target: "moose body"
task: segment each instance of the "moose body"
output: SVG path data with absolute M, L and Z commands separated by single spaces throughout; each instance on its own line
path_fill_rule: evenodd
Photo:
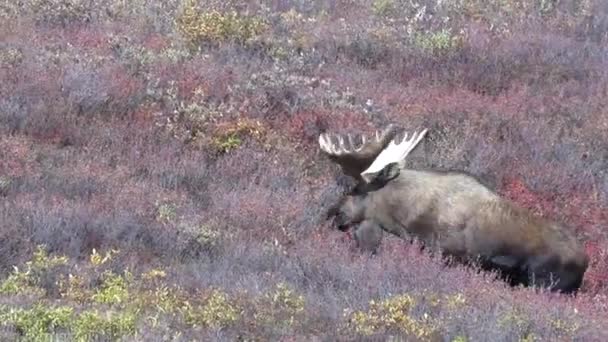
M 377 134 L 376 145 L 363 145 L 370 151 L 373 146 L 376 152 L 369 154 L 367 161 L 354 168 L 352 162 L 343 169 L 352 175 L 355 170 L 365 170 L 359 174 L 360 184 L 352 194 L 346 195 L 333 212 L 335 223 L 342 229 L 351 226 L 355 227 L 354 237 L 361 249 L 376 253 L 384 231 L 407 240 L 417 239 L 427 248 L 438 251 L 443 255 L 462 263 L 476 263 L 484 269 L 497 271 L 513 285 L 537 285 L 566 293 L 576 291 L 581 285 L 589 260 L 581 245 L 570 231 L 559 223 L 537 216 L 500 196 L 473 177 L 461 172 L 444 172 L 429 170 L 414 170 L 405 168 L 402 160 L 415 146 L 421 137 L 406 144 L 386 146 L 395 137 L 387 130 L 381 135 Z M 329 149 L 330 155 L 340 157 L 346 154 L 352 159 L 357 156 L 357 150 L 339 149 Z M 376 156 L 375 160 L 384 159 L 381 163 L 370 164 L 371 155 Z M 394 151 L 399 148 L 403 150 L 400 154 Z M 382 156 L 380 151 L 389 151 Z M 399 157 L 386 157 L 395 154 Z

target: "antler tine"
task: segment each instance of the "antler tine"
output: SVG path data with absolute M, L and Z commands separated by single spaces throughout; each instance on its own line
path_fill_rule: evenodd
M 347 136 L 350 148 L 355 151 L 358 150 L 355 147 L 355 145 L 352 134 L 347 134 Z
M 332 146 L 332 150 L 335 155 L 340 155 L 342 154 L 342 150 L 340 147 L 341 142 L 341 138 L 339 135 L 333 134 L 333 136 L 337 142 L 335 143 L 332 141 L 329 142 L 330 146 Z
M 381 130 L 377 130 L 369 136 L 361 135 L 361 139 L 360 146 L 357 142 L 357 136 L 350 134 L 345 135 L 328 132 L 321 133 L 318 138 L 319 148 L 332 160 L 341 166 L 344 173 L 358 179 L 361 177 L 361 172 L 369 167 L 376 158 L 395 136 L 395 127 L 392 123 Z
M 408 147 L 404 151 L 402 155 L 401 163 L 404 163 L 405 158 L 417 145 L 424 136 L 426 133 L 428 129 L 425 129 L 420 132 L 414 132 L 409 140 L 406 140 L 407 136 L 407 133 L 405 134 L 404 139 L 401 144 Z
M 322 133 L 319 137 L 318 142 L 321 149 L 325 152 L 332 155 L 338 155 L 347 154 L 351 152 L 349 147 L 346 146 L 346 142 L 343 136 L 339 136 L 333 135 L 329 133 Z M 332 141 L 332 138 L 337 140 L 337 144 Z
M 319 145 L 321 149 L 325 152 L 329 154 L 331 154 L 335 153 L 335 151 L 331 142 L 331 138 L 329 133 L 322 133 L 319 137 Z
M 338 143 L 334 144 L 334 148 L 336 152 L 336 153 L 341 154 L 345 152 L 346 150 L 345 146 L 344 145 L 344 140 L 343 136 L 339 135 L 336 134 L 335 136 L 337 140 L 337 142 Z
M 365 135 L 361 135 L 361 145 L 354 150 L 358 151 L 362 151 L 365 146 L 366 141 L 366 137 Z
M 366 175 L 375 173 L 383 169 L 387 165 L 394 163 L 399 163 L 399 167 L 403 167 L 405 163 L 405 159 L 410 152 L 414 149 L 427 132 L 427 128 L 419 132 L 413 132 L 412 136 L 408 139 L 409 134 L 405 132 L 403 137 L 400 142 L 396 143 L 394 138 L 386 147 L 375 159 L 367 169 L 361 173 L 362 178 L 367 179 Z

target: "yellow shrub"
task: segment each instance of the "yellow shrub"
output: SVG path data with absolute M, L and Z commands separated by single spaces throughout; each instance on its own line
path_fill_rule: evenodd
M 525 328 L 526 326 L 530 324 L 530 320 L 528 316 L 519 309 L 513 309 L 505 314 L 499 318 L 498 322 L 501 326 L 505 327 L 510 326 L 514 326 L 521 329 Z
M 150 281 L 150 280 L 161 279 L 166 277 L 166 273 L 164 270 L 158 269 L 154 269 L 142 274 L 142 279 Z
M 136 331 L 137 316 L 135 312 L 130 311 L 102 314 L 95 310 L 93 311 L 86 311 L 80 314 L 76 320 L 72 324 L 72 331 L 76 341 L 90 341 L 98 337 L 105 337 L 115 341 L 126 335 L 133 335 Z
M 389 16 L 392 12 L 396 10 L 394 0 L 374 0 L 372 4 L 372 10 L 375 15 L 383 17 L 385 16 Z
M 235 122 L 221 125 L 215 130 L 215 133 L 211 143 L 220 153 L 226 153 L 241 146 L 243 139 L 248 136 L 261 140 L 266 133 L 266 128 L 258 121 L 246 119 L 240 119 Z
M 207 299 L 202 307 L 197 307 L 193 306 L 188 302 L 184 303 L 183 311 L 186 323 L 196 326 L 201 325 L 207 327 L 216 328 L 225 327 L 238 320 L 240 316 L 240 310 L 228 299 L 226 294 L 218 290 L 214 290 Z
M 7 67 L 14 67 L 21 64 L 24 58 L 24 54 L 18 49 L 12 48 L 0 48 L 0 66 Z M 0 192 L 4 188 L 10 186 L 10 178 L 4 176 L 0 176 Z
M 14 270 L 5 281 L 0 284 L 0 294 L 19 294 L 44 295 L 45 291 L 38 286 L 40 274 L 52 271 L 53 268 L 67 264 L 68 258 L 64 256 L 55 256 L 51 257 L 48 255 L 44 245 L 38 245 L 32 259 L 25 263 L 25 267 L 22 271 L 18 267 L 14 267 Z
M 91 299 L 91 291 L 87 289 L 85 279 L 81 276 L 69 274 L 67 278 L 63 277 L 59 280 L 60 293 L 62 297 L 68 299 L 73 300 L 80 303 L 85 303 Z
M 448 309 L 456 309 L 461 307 L 465 305 L 466 303 L 466 297 L 463 295 L 459 293 L 451 295 L 446 295 L 444 296 L 446 303 Z
M 168 203 L 162 203 L 157 201 L 156 205 L 157 207 L 156 211 L 157 209 L 156 217 L 157 221 L 167 224 L 171 222 L 176 218 L 177 214 L 177 208 L 174 204 Z
M 183 12 L 176 21 L 178 29 L 185 37 L 189 43 L 196 45 L 203 42 L 220 43 L 226 41 L 231 41 L 240 43 L 244 43 L 262 33 L 268 27 L 263 19 L 253 16 L 249 17 L 241 15 L 233 11 L 228 13 L 221 13 L 217 11 L 204 12 L 198 9 L 195 0 L 187 0 Z
M 397 329 L 408 335 L 417 337 L 422 340 L 428 340 L 432 338 L 436 332 L 435 324 L 431 320 L 430 316 L 424 314 L 422 318 L 418 319 L 411 317 L 410 311 L 416 302 L 414 298 L 406 294 L 392 297 L 378 303 L 374 300 L 370 301 L 368 312 L 360 311 L 356 311 L 350 314 L 347 313 L 350 328 L 359 334 L 368 335 L 384 330 L 388 330 Z
M 90 20 L 91 14 L 91 8 L 88 2 L 83 0 L 29 0 L 29 8 L 36 16 L 38 20 L 44 21 L 50 23 L 66 25 L 71 23 L 84 22 Z
M 45 292 L 43 289 L 31 283 L 35 282 L 31 275 L 31 270 L 26 268 L 23 272 L 18 267 L 14 267 L 14 269 L 7 279 L 4 280 L 0 286 L 0 294 L 7 295 L 14 295 L 18 294 L 25 295 L 44 296 Z
M 435 32 L 419 33 L 414 36 L 414 45 L 419 48 L 431 54 L 442 54 L 449 53 L 458 49 L 463 43 L 462 37 L 458 35 L 453 34 L 448 30 L 442 30 Z
M 257 321 L 263 324 L 270 324 L 281 327 L 289 327 L 293 325 L 297 317 L 304 312 L 305 306 L 305 301 L 303 296 L 298 294 L 291 289 L 284 283 L 279 283 L 273 291 L 265 295 L 257 304 L 257 312 L 253 315 Z
M 36 303 L 33 307 L 28 309 L 4 308 L 0 309 L 0 321 L 4 324 L 10 324 L 22 332 L 26 340 L 39 341 L 44 341 L 49 340 L 55 329 L 62 328 L 67 328 L 72 321 L 73 313 L 73 309 L 69 307 L 60 307 L 54 308 L 45 306 L 40 303 Z
M 554 319 L 550 321 L 552 328 L 561 333 L 567 335 L 567 336 L 572 335 L 577 332 L 581 328 L 579 323 L 575 321 L 565 321 L 561 319 Z
M 129 298 L 128 284 L 130 283 L 131 275 L 127 270 L 125 276 L 118 275 L 108 271 L 104 273 L 104 280 L 99 290 L 98 288 L 91 298 L 97 303 L 118 304 L 125 303 Z
M 94 265 L 94 266 L 98 266 L 103 264 L 109 261 L 113 258 L 113 256 L 119 253 L 119 251 L 117 250 L 111 250 L 107 252 L 106 252 L 105 256 L 102 256 L 102 255 L 98 253 L 96 249 L 93 249 L 91 254 L 90 257 L 90 263 Z

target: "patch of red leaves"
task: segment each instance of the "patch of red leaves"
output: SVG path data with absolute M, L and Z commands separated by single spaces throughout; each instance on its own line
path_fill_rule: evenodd
M 159 104 L 154 104 L 150 105 L 140 106 L 132 112 L 131 122 L 135 123 L 137 126 L 141 127 L 153 122 L 154 117 L 154 113 L 160 111 Z
M 107 45 L 108 41 L 106 36 L 104 32 L 99 30 L 82 28 L 77 28 L 68 31 L 70 41 L 73 45 L 86 48 L 90 48 L 97 49 L 109 46 Z
M 583 286 L 586 292 L 596 293 L 603 292 L 608 288 L 608 251 L 605 249 L 606 241 L 587 241 L 585 245 L 587 252 L 591 259 L 590 265 L 585 275 L 584 284 Z
M 151 34 L 144 39 L 143 44 L 144 47 L 153 51 L 158 52 L 166 48 L 169 44 L 169 40 L 165 37 L 159 34 Z
M 187 99 L 193 96 L 196 89 L 198 88 L 202 89 L 206 92 L 210 88 L 203 76 L 196 72 L 186 72 L 179 77 L 176 83 L 178 90 L 180 95 Z
M 319 109 L 313 110 L 300 111 L 292 116 L 287 120 L 275 122 L 275 127 L 279 130 L 284 131 L 289 137 L 295 137 L 298 141 L 315 144 L 320 133 L 325 132 L 371 134 L 374 130 L 379 128 L 373 126 L 370 121 L 363 113 L 346 111 L 339 113 L 331 112 L 326 110 Z
M 552 197 L 548 194 L 543 194 L 531 191 L 524 183 L 521 179 L 517 178 L 505 177 L 503 181 L 502 195 L 521 206 L 530 210 L 536 214 L 543 215 L 550 215 L 556 212 L 556 208 L 554 204 L 551 200 Z
M 27 173 L 30 173 L 33 166 L 33 161 L 31 158 L 32 146 L 23 138 L 17 136 L 13 137 L 0 138 L 0 149 L 2 156 L 0 159 L 0 175 L 12 177 L 22 176 Z
M 110 70 L 108 75 L 110 88 L 109 93 L 115 100 L 128 102 L 131 98 L 136 96 L 144 91 L 145 87 L 142 80 L 130 76 L 130 73 L 121 66 L 115 66 Z

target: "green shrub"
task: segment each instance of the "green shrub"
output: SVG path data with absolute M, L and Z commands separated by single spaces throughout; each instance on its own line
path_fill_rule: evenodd
M 0 48 L 0 67 L 15 67 L 22 63 L 24 56 L 23 52 L 19 49 L 11 48 Z M 2 190 L 2 188 L 7 187 L 10 183 L 10 179 L 5 176 L 0 176 L 0 193 Z
M 72 329 L 74 337 L 77 341 L 89 341 L 99 337 L 109 338 L 115 340 L 127 335 L 132 335 L 136 333 L 137 314 L 133 311 L 128 311 L 113 313 L 101 313 L 96 310 L 92 311 L 86 311 L 79 315 L 77 319 L 73 322 Z
M 257 322 L 279 328 L 288 328 L 292 327 L 295 321 L 300 315 L 304 313 L 305 305 L 305 301 L 303 296 L 298 294 L 291 289 L 284 283 L 279 283 L 273 291 L 267 294 L 258 302 L 257 311 L 254 316 Z
M 394 296 L 380 302 L 371 300 L 367 311 L 357 311 L 351 312 L 347 310 L 346 315 L 348 318 L 348 327 L 359 334 L 366 335 L 371 335 L 378 332 L 396 330 L 409 336 L 413 336 L 420 340 L 430 340 L 437 332 L 436 324 L 432 320 L 429 315 L 425 313 L 421 318 L 417 319 L 411 316 L 411 310 L 416 303 L 415 297 L 406 294 Z
M 450 30 L 444 29 L 436 32 L 416 33 L 413 40 L 415 46 L 428 53 L 435 55 L 439 55 L 452 52 L 458 49 L 462 44 L 462 39 L 459 35 L 452 34 Z
M 91 2 L 86 0 L 30 0 L 27 6 L 34 14 L 38 21 L 53 24 L 59 24 L 65 26 L 76 23 L 83 23 L 88 22 L 91 18 Z
M 64 256 L 56 256 L 50 257 L 47 253 L 44 245 L 38 245 L 36 251 L 34 252 L 32 260 L 26 262 L 23 271 L 15 266 L 13 272 L 0 285 L 0 294 L 8 295 L 13 294 L 45 295 L 45 291 L 39 287 L 40 283 L 42 277 L 49 272 L 53 272 L 56 267 L 62 266 L 67 264 L 68 258 Z
M 258 140 L 262 140 L 266 133 L 266 129 L 260 122 L 246 119 L 241 119 L 234 122 L 230 122 L 217 127 L 211 142 L 212 146 L 220 153 L 227 153 L 241 146 L 245 137 L 252 137 Z
M 62 307 L 52 308 L 38 303 L 29 309 L 0 308 L 0 321 L 5 325 L 12 325 L 24 336 L 26 340 L 37 341 L 43 341 L 50 340 L 52 334 L 57 333 L 59 329 L 67 330 L 73 319 L 73 309 L 69 307 Z
M 171 222 L 176 218 L 177 214 L 177 209 L 175 205 L 171 203 L 165 203 L 157 202 L 156 204 L 157 210 L 156 217 L 157 221 L 167 224 Z
M 395 11 L 395 4 L 394 0 L 374 0 L 372 4 L 372 10 L 374 14 L 381 17 L 385 17 L 388 16 Z
M 129 298 L 129 293 L 128 286 L 131 280 L 131 274 L 127 271 L 124 276 L 115 274 L 111 272 L 104 273 L 104 280 L 100 288 L 93 294 L 92 299 L 96 302 L 110 304 L 124 304 Z
M 202 306 L 194 306 L 187 301 L 182 309 L 186 323 L 196 327 L 197 326 L 201 326 L 213 328 L 219 328 L 227 326 L 233 323 L 239 319 L 241 311 L 228 297 L 224 292 L 217 290 L 213 290 Z

